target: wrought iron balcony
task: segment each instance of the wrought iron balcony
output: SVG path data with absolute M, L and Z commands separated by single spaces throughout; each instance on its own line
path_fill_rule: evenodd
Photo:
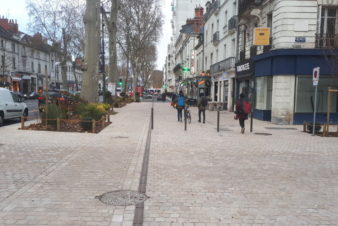
M 230 18 L 228 22 L 228 31 L 232 30 L 236 30 L 238 21 L 238 17 L 236 16 L 234 16 Z
M 214 64 L 210 66 L 210 73 L 213 74 L 220 72 L 226 71 L 232 68 L 234 68 L 235 64 L 235 57 L 231 57 L 224 60 Z
M 316 48 L 326 48 L 337 49 L 338 47 L 338 34 L 316 34 Z
M 216 45 L 219 43 L 219 31 L 218 31 L 214 33 L 213 36 L 213 44 Z
M 263 0 L 239 0 L 238 15 L 242 15 L 242 13 L 243 13 L 247 10 L 251 8 L 255 8 L 253 7 L 258 6 L 262 4 Z

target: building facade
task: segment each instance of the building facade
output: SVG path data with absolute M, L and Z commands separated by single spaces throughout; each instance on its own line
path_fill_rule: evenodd
M 257 118 L 270 121 L 277 124 L 299 124 L 305 121 L 312 121 L 314 105 L 314 88 L 312 84 L 312 72 L 315 67 L 320 67 L 320 79 L 318 89 L 318 121 L 324 121 L 328 104 L 333 109 L 331 118 L 334 122 L 338 122 L 337 113 L 337 96 L 334 96 L 329 104 L 327 100 L 329 86 L 338 88 L 337 59 L 337 17 L 338 1 L 315 1 L 311 0 L 303 1 L 298 0 L 286 1 L 278 0 L 254 1 L 240 0 L 239 5 L 239 60 L 236 65 L 237 95 L 241 92 L 246 94 L 255 106 L 254 115 Z M 256 27 L 270 28 L 270 45 L 252 45 L 255 37 L 254 31 Z
M 1 59 L 0 66 L 0 86 L 10 88 L 8 89 L 26 94 L 37 91 L 39 87 L 46 87 L 48 83 L 48 88 L 60 88 L 62 84 L 61 71 L 61 59 L 60 48 L 57 48 L 48 44 L 47 39 L 43 38 L 39 32 L 32 36 L 26 34 L 19 31 L 17 23 L 13 20 L 9 20 L 5 18 L 0 18 L 0 55 Z M 75 67 L 74 62 L 67 62 L 67 77 L 69 85 L 70 86 L 65 88 L 72 91 L 81 85 L 82 77 L 82 72 L 79 67 Z M 76 85 L 76 80 L 78 80 Z

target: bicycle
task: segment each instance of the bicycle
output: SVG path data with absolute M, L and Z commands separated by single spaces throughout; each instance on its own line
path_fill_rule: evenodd
M 189 105 L 185 105 L 184 111 L 185 113 L 185 117 L 190 125 L 191 122 L 191 114 L 189 109 Z

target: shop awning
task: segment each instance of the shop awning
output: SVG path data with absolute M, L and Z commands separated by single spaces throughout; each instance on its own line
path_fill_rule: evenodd
M 31 78 L 31 76 L 27 75 L 23 75 L 22 78 L 24 80 L 30 80 Z
M 13 76 L 11 77 L 12 81 L 21 81 L 21 78 L 19 77 L 15 77 Z

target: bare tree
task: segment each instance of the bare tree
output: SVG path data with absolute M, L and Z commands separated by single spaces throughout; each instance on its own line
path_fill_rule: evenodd
M 149 69 L 154 63 L 156 59 L 156 51 L 154 51 L 154 47 L 159 37 L 163 22 L 161 12 L 157 0 L 127 0 L 120 3 L 121 5 L 119 13 L 119 29 L 118 42 L 119 46 L 123 51 L 127 59 L 130 63 L 134 76 L 133 81 L 133 87 L 135 88 L 139 77 L 146 77 L 150 70 Z
M 97 102 L 98 98 L 98 74 L 97 76 L 98 68 L 99 53 L 100 37 L 100 33 L 99 14 L 100 16 L 99 7 L 99 0 L 86 0 L 86 12 L 84 17 L 85 31 L 86 35 L 85 36 L 85 61 L 84 63 L 85 67 L 85 71 L 83 79 L 83 86 L 81 92 L 81 96 L 86 100 L 90 102 Z
M 61 47 L 61 51 L 62 63 L 61 61 L 62 74 L 63 88 L 68 88 L 67 81 L 67 69 L 66 65 L 67 61 L 71 59 L 71 56 L 80 56 L 83 52 L 83 23 L 82 21 L 84 9 L 84 4 L 83 0 L 27 0 L 27 7 L 31 21 L 30 28 L 33 33 L 38 32 L 48 39 L 54 44 L 59 44 L 57 45 L 52 45 Z
M 109 39 L 109 67 L 108 69 L 109 79 L 112 83 L 117 81 L 118 74 L 117 61 L 117 42 L 116 38 L 117 34 L 117 25 L 118 21 L 117 20 L 119 8 L 119 1 L 121 0 L 110 0 L 101 6 L 101 13 L 103 13 L 104 22 L 107 24 L 108 35 Z M 107 6 L 110 10 L 109 16 L 108 18 L 106 10 Z

